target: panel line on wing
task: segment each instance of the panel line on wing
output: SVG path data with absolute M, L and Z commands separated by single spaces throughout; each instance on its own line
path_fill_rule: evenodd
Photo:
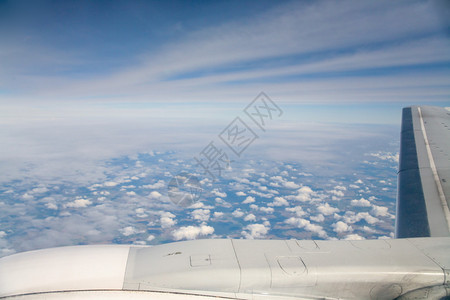
M 421 110 L 420 106 L 419 108 L 418 106 L 418 110 L 421 128 L 423 135 L 431 169 L 433 174 L 434 180 L 436 184 L 438 191 L 439 196 L 442 207 L 449 231 L 450 231 L 450 211 L 448 207 L 446 199 L 440 179 L 437 170 L 431 150 L 426 131 Z

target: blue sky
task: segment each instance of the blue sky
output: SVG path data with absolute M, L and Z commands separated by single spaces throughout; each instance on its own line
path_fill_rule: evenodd
M 34 117 L 51 113 L 62 116 L 74 106 L 81 115 L 99 108 L 104 112 L 126 106 L 131 115 L 143 109 L 167 109 L 164 115 L 177 118 L 204 108 L 206 115 L 218 114 L 214 107 L 240 107 L 262 91 L 296 111 L 311 111 L 307 119 L 324 121 L 323 114 L 333 116 L 331 122 L 399 123 L 400 107 L 414 104 L 450 105 L 450 57 L 449 24 L 446 18 L 444 1 L 280 1 L 191 1 L 0 1 L 0 103 L 4 117 Z

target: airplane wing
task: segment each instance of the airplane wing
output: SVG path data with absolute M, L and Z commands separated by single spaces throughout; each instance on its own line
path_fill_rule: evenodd
M 403 109 L 403 116 L 401 138 L 400 160 L 398 178 L 398 191 L 396 225 L 396 238 L 419 237 L 450 237 L 450 213 L 449 209 L 450 203 L 450 111 L 444 108 L 425 106 L 411 106 Z
M 448 228 L 448 195 L 449 114 L 444 109 L 429 107 L 412 107 L 404 109 L 400 158 L 397 236 L 402 238 L 389 240 L 337 241 L 293 240 L 198 240 L 172 243 L 155 246 L 100 245 L 96 246 L 76 246 L 39 250 L 15 254 L 0 259 L 0 299 L 16 300 L 59 299 L 222 299 L 272 300 L 315 299 L 446 299 L 450 296 L 450 240 Z

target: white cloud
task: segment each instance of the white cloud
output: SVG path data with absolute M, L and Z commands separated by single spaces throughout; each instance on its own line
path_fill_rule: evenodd
M 58 207 L 55 203 L 49 202 L 50 203 L 46 203 L 45 206 L 49 209 L 53 210 L 57 210 L 58 208 Z
M 37 187 L 39 188 L 35 188 L 31 191 L 34 193 L 45 193 L 49 191 L 49 189 L 45 187 Z
M 340 190 L 345 191 L 348 189 L 344 186 L 338 185 L 333 188 L 336 190 Z
M 227 195 L 225 192 L 221 192 L 217 189 L 214 189 L 210 192 L 213 194 L 218 197 L 224 198 L 228 196 Z
M 326 216 L 333 214 L 340 211 L 339 210 L 339 209 L 332 207 L 327 203 L 320 205 L 317 208 L 317 210 L 321 213 Z
M 242 210 L 238 208 L 239 209 L 237 209 L 231 213 L 233 214 L 232 215 L 237 218 L 241 218 L 240 217 L 244 216 L 244 212 L 242 212 Z
M 174 221 L 175 215 L 169 212 L 162 212 L 160 218 L 161 227 L 164 228 L 168 228 L 174 226 L 177 222 L 175 219 Z
M 214 212 L 213 216 L 215 217 L 213 218 L 219 218 L 223 216 L 225 214 L 222 212 Z
M 274 211 L 275 210 L 271 207 L 260 207 L 260 211 L 270 214 L 272 214 Z
M 65 204 L 65 207 L 74 208 L 83 208 L 88 206 L 92 204 L 92 202 L 90 200 L 86 199 L 76 199 L 73 201 Z
M 246 193 L 241 191 L 235 193 L 237 194 L 235 195 L 240 196 L 246 196 Z
M 136 196 L 136 193 L 134 191 L 130 191 L 125 193 L 127 194 L 125 195 L 132 196 Z
M 333 230 L 337 233 L 341 233 L 354 231 L 353 230 L 353 228 L 345 223 L 341 221 L 339 221 L 333 224 L 332 225 Z
M 141 186 L 146 189 L 159 189 L 165 187 L 165 182 L 162 180 L 157 180 L 159 181 L 153 184 L 145 185 Z
M 288 206 L 289 204 L 289 202 L 285 199 L 282 197 L 275 197 L 273 202 L 270 204 L 268 205 L 275 206 Z
M 219 205 L 220 206 L 229 208 L 233 206 L 232 205 L 226 201 L 220 198 L 215 198 L 216 205 Z
M 199 237 L 200 236 L 205 236 L 210 235 L 214 232 L 214 228 L 210 226 L 205 225 L 201 225 L 199 226 L 184 226 L 177 229 L 172 232 L 172 234 L 175 240 L 183 240 L 181 239 L 193 240 Z
M 357 234 L 350 234 L 346 236 L 345 239 L 346 240 L 365 240 L 365 238 Z
M 378 152 L 376 153 L 370 153 L 369 155 L 380 159 L 383 160 L 391 161 L 397 163 L 399 162 L 399 153 L 393 154 L 390 152 Z
M 374 205 L 372 208 L 371 212 L 376 216 L 380 216 L 382 217 L 391 215 L 388 212 L 388 208 L 386 207 Z
M 206 205 L 202 202 L 200 201 L 198 201 L 194 203 L 187 208 L 194 209 L 202 208 L 207 209 L 213 209 L 213 206 L 207 205 Z
M 138 208 L 135 210 L 137 217 L 141 218 L 145 218 L 148 217 L 148 214 L 146 214 L 144 208 Z
M 316 233 L 319 237 L 326 238 L 327 236 L 326 232 L 324 231 L 322 226 L 314 224 L 311 224 L 309 220 L 307 220 L 300 218 L 291 217 L 284 222 L 288 224 L 299 228 L 303 228 L 308 231 L 310 231 Z
M 320 223 L 324 221 L 325 219 L 325 217 L 321 214 L 316 215 L 318 216 L 312 216 L 309 218 L 313 221 Z
M 147 238 L 146 240 L 149 241 L 151 241 L 155 239 L 155 236 L 150 234 Z
M 109 182 L 105 182 L 103 185 L 106 187 L 113 187 L 118 185 L 119 183 L 112 181 L 107 181 Z
M 295 213 L 298 217 L 302 217 L 302 216 L 306 215 L 306 213 L 301 206 L 295 206 L 297 207 L 292 207 L 291 209 L 291 207 L 284 209 L 287 211 L 289 211 Z
M 301 186 L 291 181 L 286 181 L 288 182 L 284 182 L 283 185 L 285 187 L 291 189 L 296 189 L 300 187 Z
M 367 200 L 363 198 L 358 199 L 360 200 L 353 199 L 355 200 L 351 200 L 351 204 L 352 206 L 363 207 L 370 207 L 371 205 L 370 201 Z
M 124 236 L 128 236 L 138 234 L 143 232 L 144 231 L 140 231 L 135 228 L 136 227 L 131 226 L 127 226 L 127 227 L 121 229 L 120 231 Z
M 342 190 L 338 190 L 334 189 L 335 190 L 331 190 L 327 192 L 337 197 L 344 197 L 345 194 L 344 193 Z
M 374 234 L 372 233 L 377 233 L 377 230 L 376 230 L 372 228 L 367 226 L 363 226 L 362 229 L 363 230 L 368 233 Z
M 252 196 L 247 196 L 246 199 L 241 203 L 246 204 L 253 203 L 255 202 L 255 198 Z
M 298 175 L 300 176 L 309 177 L 314 176 L 312 174 L 303 172 L 299 172 Z
M 255 239 L 264 238 L 265 236 L 268 232 L 270 228 L 262 224 L 249 224 L 251 225 L 247 225 L 245 228 L 246 231 L 242 231 L 241 234 L 247 239 Z
M 248 214 L 248 215 L 244 217 L 244 221 L 249 221 L 247 222 L 256 221 L 256 216 L 253 214 Z
M 297 191 L 297 195 L 295 196 L 287 196 L 284 198 L 291 199 L 292 199 L 303 202 L 308 202 L 312 200 L 312 196 L 315 194 L 313 190 L 311 188 L 307 186 L 303 186 Z
M 376 218 L 372 216 L 367 212 L 360 212 L 355 215 L 354 212 L 347 212 L 345 216 L 343 217 L 345 222 L 348 223 L 352 224 L 358 222 L 362 220 L 365 220 L 367 223 L 372 225 L 380 221 Z
M 250 190 L 249 193 L 254 194 L 263 198 L 272 198 L 274 195 L 271 193 L 262 193 L 254 190 Z
M 191 217 L 192 215 L 193 219 L 201 221 L 208 221 L 210 217 L 210 210 L 206 209 L 197 209 L 191 212 Z
M 5 237 L 7 235 L 5 231 L 0 231 L 0 239 Z
M 25 200 L 30 200 L 34 199 L 34 196 L 28 193 L 24 193 L 26 194 L 22 195 L 22 198 Z
M 149 195 L 150 198 L 152 199 L 156 199 L 156 200 L 160 198 L 161 198 L 162 194 L 157 191 L 152 191 Z

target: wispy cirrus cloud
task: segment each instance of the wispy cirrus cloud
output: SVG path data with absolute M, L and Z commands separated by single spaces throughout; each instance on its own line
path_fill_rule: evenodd
M 182 36 L 158 42 L 157 47 L 142 49 L 139 55 L 134 54 L 128 65 L 94 70 L 91 62 L 104 59 L 82 50 L 82 44 L 68 52 L 49 45 L 39 44 L 15 54 L 16 44 L 8 45 L 0 55 L 3 61 L 0 73 L 5 90 L 12 90 L 12 94 L 0 95 L 0 101 L 13 97 L 17 99 L 51 99 L 55 101 L 79 99 L 98 101 L 145 101 L 149 102 L 222 101 L 240 101 L 254 96 L 255 90 L 265 89 L 289 102 L 324 102 L 417 101 L 418 97 L 428 95 L 434 102 L 447 100 L 449 75 L 447 66 L 450 62 L 450 45 L 434 4 L 426 1 L 339 2 L 321 1 L 312 3 L 291 2 L 278 5 L 258 14 L 249 14 L 244 18 L 216 22 L 211 18 L 203 29 L 189 30 Z M 121 60 L 126 53 L 121 53 L 116 58 Z

